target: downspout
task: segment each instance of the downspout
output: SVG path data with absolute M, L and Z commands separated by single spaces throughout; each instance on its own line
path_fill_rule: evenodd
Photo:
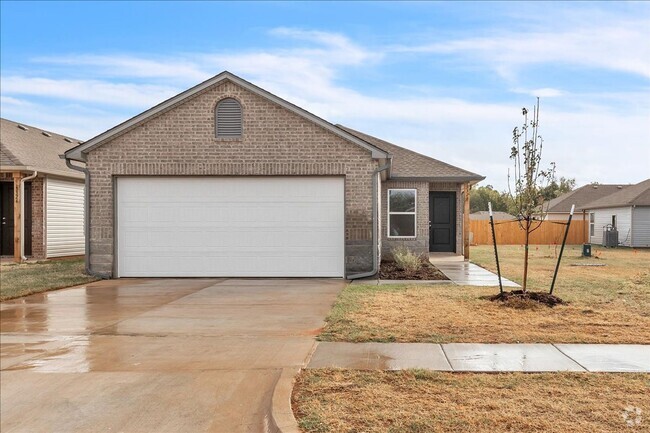
M 373 173 L 372 193 L 373 199 L 372 222 L 372 237 L 373 259 L 373 267 L 371 271 L 347 276 L 347 279 L 352 280 L 374 276 L 378 271 L 378 257 L 379 253 L 378 232 L 378 219 L 379 207 L 377 190 L 378 192 L 378 178 L 380 173 L 390 168 L 391 166 L 390 162 L 378 168 Z
M 26 181 L 31 180 L 37 177 L 39 171 L 34 171 L 32 175 L 21 179 L 20 184 L 20 197 L 21 207 L 20 214 L 21 218 L 20 245 L 20 254 L 22 262 L 27 260 L 27 259 L 24 253 L 25 229 L 24 195 L 24 189 Z
M 85 273 L 91 276 L 102 279 L 106 279 L 108 277 L 103 274 L 97 273 L 91 270 L 89 258 L 90 258 L 90 174 L 87 168 L 73 165 L 70 160 L 62 156 L 65 160 L 67 167 L 74 170 L 84 173 L 85 192 L 84 197 L 84 227 L 85 249 Z

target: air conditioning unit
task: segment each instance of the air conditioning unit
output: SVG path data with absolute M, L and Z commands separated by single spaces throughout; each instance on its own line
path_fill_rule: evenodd
M 603 229 L 603 246 L 610 247 L 614 248 L 618 246 L 618 233 L 617 228 L 608 223 Z

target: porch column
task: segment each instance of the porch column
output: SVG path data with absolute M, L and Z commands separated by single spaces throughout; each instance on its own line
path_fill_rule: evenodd
M 14 197 L 14 262 L 21 263 L 21 237 L 22 235 L 21 230 L 22 224 L 21 205 L 20 182 L 21 184 L 22 173 L 18 172 L 14 172 L 13 175 Z
M 464 248 L 463 246 L 464 258 L 467 261 L 470 257 L 470 220 L 469 216 L 470 212 L 470 188 L 469 183 L 464 183 L 464 201 L 463 224 L 463 240 Z

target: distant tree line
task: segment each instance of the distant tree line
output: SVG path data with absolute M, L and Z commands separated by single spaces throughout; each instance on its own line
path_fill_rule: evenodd
M 488 202 L 492 202 L 493 211 L 501 211 L 516 215 L 517 213 L 514 200 L 507 191 L 498 191 L 491 185 L 477 187 L 473 188 L 470 193 L 470 212 L 484 211 L 488 211 Z M 559 180 L 554 180 L 548 185 L 540 189 L 540 202 L 547 202 L 565 193 L 572 191 L 576 187 L 576 182 L 575 178 L 570 178 L 560 177 Z

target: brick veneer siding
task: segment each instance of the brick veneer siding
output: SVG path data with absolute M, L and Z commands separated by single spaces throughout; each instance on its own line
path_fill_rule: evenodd
M 44 196 L 44 178 L 38 177 L 31 181 L 32 207 L 32 257 L 36 259 L 42 259 L 46 258 L 45 233 L 45 227 Z
M 128 175 L 209 175 L 234 176 L 269 175 L 322 175 L 345 176 L 345 214 L 346 272 L 351 273 L 370 270 L 372 261 L 371 232 L 372 210 L 372 174 L 377 165 L 368 151 L 273 103 L 228 81 L 207 89 L 124 133 L 90 152 L 87 163 L 90 174 L 90 265 L 93 271 L 111 275 L 113 270 L 114 237 L 113 210 L 114 177 Z M 241 103 L 243 115 L 243 134 L 241 138 L 215 138 L 215 106 L 222 98 L 234 97 Z
M 382 183 L 381 198 L 381 242 L 382 258 L 391 259 L 391 250 L 397 246 L 405 246 L 418 254 L 428 254 L 429 248 L 429 229 L 428 225 L 429 217 L 429 186 L 428 182 L 398 181 L 390 180 Z M 388 238 L 388 189 L 417 189 L 416 220 L 416 236 L 412 238 Z
M 438 182 L 429 184 L 429 191 L 452 191 L 456 193 L 456 254 L 463 255 L 463 221 L 464 203 L 463 184 L 459 183 L 453 183 Z

